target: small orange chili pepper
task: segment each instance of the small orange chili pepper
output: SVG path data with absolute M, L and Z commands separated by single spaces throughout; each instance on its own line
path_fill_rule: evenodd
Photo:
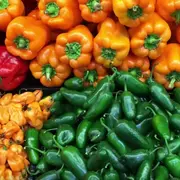
M 0 106 L 0 123 L 2 124 L 6 124 L 10 119 L 9 109 L 8 106 Z
M 83 25 L 79 25 L 69 31 L 70 32 L 60 34 L 57 38 L 56 41 L 55 50 L 59 59 L 62 63 L 70 65 L 73 68 L 77 68 L 81 67 L 86 66 L 90 63 L 92 55 L 93 45 L 93 37 L 91 33 L 87 27 Z
M 48 118 L 49 118 L 51 114 L 49 110 L 50 109 L 44 109 L 42 112 L 44 117 L 44 121 L 48 120 Z
M 2 141 L 3 145 L 7 147 L 8 149 L 14 142 L 13 143 L 12 139 L 9 139 L 6 138 L 2 139 Z
M 94 84 L 94 85 L 105 76 L 108 74 L 107 69 L 100 64 L 96 63 L 95 61 L 91 61 L 91 62 L 87 67 L 83 67 L 79 68 L 73 70 L 75 76 L 81 78 L 83 78 L 86 83 L 90 84 Z
M 20 57 L 24 60 L 31 60 L 36 57 L 38 53 L 50 40 L 50 31 L 48 27 L 40 21 L 28 16 L 19 16 L 11 21 L 8 26 L 7 28 L 6 35 L 5 44 L 8 51 L 15 56 L 19 56 Z
M 25 118 L 26 118 L 28 123 L 33 127 L 37 128 L 38 129 L 42 128 L 43 124 L 44 118 L 42 111 L 38 102 L 34 102 L 30 104 L 29 104 L 26 111 L 24 113 Z
M 42 99 L 43 95 L 43 91 L 41 90 L 36 90 L 32 93 L 34 94 L 36 98 L 35 101 L 38 102 Z
M 3 177 L 4 173 L 6 169 L 6 166 L 4 165 L 0 165 L 0 177 Z
M 8 105 L 11 101 L 13 96 L 12 93 L 8 93 L 6 94 L 0 98 L 0 105 L 5 106 L 3 105 Z
M 7 147 L 3 145 L 0 145 L 0 166 L 5 165 L 6 164 L 8 151 Z
M 12 140 L 13 139 L 15 143 L 19 144 L 23 144 L 24 142 L 24 134 L 23 130 L 20 129 L 19 131 L 12 136 Z
M 149 77 L 150 73 L 150 63 L 148 58 L 146 57 L 142 58 L 134 55 L 133 54 L 129 54 L 123 61 L 121 65 L 118 69 L 121 70 L 129 71 L 129 72 L 140 80 L 144 82 L 145 82 L 148 77 Z
M 47 109 L 48 109 L 52 106 L 54 102 L 51 96 L 48 96 L 44 98 L 39 101 L 39 104 L 42 110 Z
M 26 105 L 36 101 L 36 97 L 34 93 L 32 92 L 26 92 L 19 94 L 15 94 L 12 99 L 11 102 L 15 103 L 19 103 L 23 105 Z
M 58 87 L 62 85 L 65 79 L 69 77 L 71 73 L 71 69 L 69 65 L 59 62 L 58 57 L 55 51 L 55 47 L 54 44 L 52 44 L 45 47 L 40 51 L 38 56 L 32 62 L 31 60 L 30 67 L 29 65 L 32 74 L 36 79 L 40 79 L 40 81 L 44 86 L 49 87 Z
M 5 180 L 14 180 L 14 178 L 13 174 L 11 170 L 7 168 L 4 173 L 4 176 Z
M 3 138 L 9 138 L 10 139 L 13 135 L 15 133 L 19 131 L 20 129 L 20 128 L 15 122 L 11 121 L 10 120 L 7 124 L 3 125 L 2 124 L 2 129 L 0 129 L 0 137 Z

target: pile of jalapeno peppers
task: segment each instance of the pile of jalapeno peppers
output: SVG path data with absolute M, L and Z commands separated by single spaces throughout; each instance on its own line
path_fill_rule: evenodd
M 61 89 L 52 95 L 54 102 L 51 108 L 51 118 L 44 123 L 43 129 L 39 130 L 30 128 L 26 132 L 26 148 L 31 165 L 27 169 L 30 178 L 38 180 L 56 180 L 60 179 L 67 180 L 123 180 L 127 179 L 146 180 L 152 179 L 159 180 L 166 180 L 176 178 L 180 178 L 180 139 L 179 135 L 180 127 L 180 88 L 168 93 L 163 86 L 154 81 L 151 76 L 146 83 L 141 82 L 136 77 L 125 71 L 115 72 L 111 76 L 107 76 L 99 82 L 95 88 L 91 87 L 84 87 L 81 79 L 74 77 L 66 81 Z

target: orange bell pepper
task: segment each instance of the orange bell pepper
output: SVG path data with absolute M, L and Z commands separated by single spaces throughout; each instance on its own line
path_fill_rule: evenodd
M 6 94 L 0 98 L 0 105 L 5 106 L 3 105 L 8 105 L 11 101 L 13 96 L 12 93 L 8 93 Z
M 73 70 L 75 76 L 81 78 L 85 79 L 83 80 L 88 84 L 86 85 L 92 84 L 96 85 L 97 82 L 103 78 L 108 74 L 107 69 L 103 67 L 103 66 L 99 64 L 94 61 L 90 61 L 92 62 L 86 67 L 84 67 L 78 68 Z
M 5 165 L 6 164 L 8 151 L 7 147 L 3 145 L 0 145 L 0 166 Z
M 37 79 L 40 79 L 40 81 L 44 86 L 49 87 L 56 87 L 61 86 L 66 78 L 68 78 L 71 73 L 71 69 L 68 64 L 63 64 L 60 62 L 59 61 L 56 53 L 55 52 L 55 47 L 52 43 L 52 45 L 49 45 L 43 48 L 38 55 L 37 58 L 32 61 L 31 60 L 30 66 L 29 66 L 33 76 Z
M 1 31 L 5 31 L 8 25 L 12 20 L 13 19 L 16 17 L 20 16 L 24 14 L 24 10 L 25 10 L 23 2 L 20 0 L 1 0 L 0 9 L 0 29 Z
M 6 35 L 5 44 L 8 51 L 15 56 L 19 56 L 20 57 L 24 60 L 31 60 L 36 57 L 39 51 L 49 42 L 50 38 L 50 32 L 49 28 L 40 21 L 37 20 L 31 17 L 25 16 L 27 17 L 19 16 L 11 21 L 8 26 L 7 28 Z
M 23 113 L 23 106 L 21 104 L 17 103 L 12 103 L 9 105 L 8 106 L 10 116 L 10 120 L 16 123 L 17 125 L 22 126 L 26 124 L 26 120 Z
M 79 2 L 79 7 L 81 11 L 81 15 L 83 19 L 89 22 L 98 23 L 99 23 L 105 20 L 110 13 L 111 13 L 112 9 L 112 0 L 78 0 Z
M 176 22 L 178 25 L 180 22 L 180 7 L 179 0 L 157 0 L 156 5 L 156 12 L 164 19 L 168 22 Z
M 167 44 L 167 41 L 170 39 L 171 35 L 171 31 L 168 24 L 157 14 L 155 13 L 153 13 L 148 21 L 141 24 L 138 27 L 132 28 L 129 29 L 129 33 L 131 38 L 131 49 L 134 54 L 140 57 L 144 57 L 148 56 L 151 59 L 155 59 L 159 57 L 162 53 Z
M 94 45 L 93 54 L 96 62 L 103 65 L 104 67 L 108 68 L 112 66 L 117 66 L 121 65 L 123 59 L 128 55 L 130 47 L 130 44 L 128 34 L 126 28 L 118 22 L 117 22 L 110 18 L 108 18 L 100 24 L 98 28 L 100 30 L 94 39 Z
M 180 25 L 178 25 L 176 29 L 176 34 L 175 32 L 177 42 L 180 43 Z
M 11 121 L 10 121 L 6 124 L 1 126 L 3 127 L 0 129 L 0 137 L 2 138 L 6 138 L 10 139 L 13 135 L 15 133 L 19 131 L 20 129 L 20 128 L 15 122 Z
M 136 55 L 130 54 L 123 60 L 123 62 L 119 68 L 117 69 L 121 70 L 128 71 L 133 75 L 138 78 L 142 81 L 145 82 L 148 77 L 150 76 L 150 63 L 148 58 L 146 57 L 143 58 L 135 56 Z
M 180 87 L 180 45 L 176 43 L 170 43 L 172 44 L 168 44 L 165 49 L 161 56 L 156 60 L 154 62 L 154 73 L 153 71 L 154 78 L 156 81 L 165 86 L 166 89 L 171 89 L 175 87 Z
M 16 144 L 23 144 L 24 142 L 24 134 L 23 130 L 20 129 L 19 131 L 12 136 L 12 138 Z
M 81 23 L 82 20 L 77 0 L 40 0 L 38 3 L 39 13 L 41 20 L 50 27 L 54 29 L 58 29 L 67 30 Z
M 67 33 L 63 33 L 58 36 L 56 40 L 55 50 L 59 58 L 60 62 L 65 63 L 63 64 L 68 64 L 73 68 L 77 68 L 85 66 L 87 66 L 90 62 L 92 56 L 93 44 L 93 37 L 91 33 L 87 27 L 83 25 L 78 25 L 80 26 L 77 26 L 68 32 Z
M 44 117 L 42 111 L 38 102 L 34 102 L 30 104 L 29 104 L 26 111 L 24 111 L 24 115 L 27 120 L 28 123 L 33 127 L 38 128 L 36 129 L 41 129 L 43 125 Z
M 112 0 L 113 2 L 113 9 L 115 14 L 118 18 L 121 24 L 122 24 L 129 27 L 136 27 L 142 23 L 142 22 L 146 22 L 150 16 L 155 10 L 155 0 Z
M 34 18 L 37 20 L 41 20 L 39 13 L 39 9 L 37 8 L 33 10 L 27 15 Z

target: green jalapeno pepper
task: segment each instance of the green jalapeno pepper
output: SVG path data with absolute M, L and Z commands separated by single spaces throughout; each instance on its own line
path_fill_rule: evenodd
M 66 113 L 60 116 L 55 118 L 51 118 L 47 121 L 45 121 L 43 127 L 44 129 L 48 129 L 57 128 L 59 125 L 66 124 L 74 125 L 77 121 L 77 117 L 75 113 L 69 113 L 71 112 L 67 113 Z
M 106 118 L 106 122 L 105 120 L 106 125 L 110 128 L 114 128 L 118 123 L 119 121 L 118 119 L 122 118 L 122 112 L 120 100 L 119 101 L 117 95 L 119 94 L 116 94 L 116 96 L 112 104 L 107 113 Z
M 85 115 L 84 119 L 91 121 L 95 120 L 96 119 L 101 115 L 106 112 L 106 110 L 110 107 L 113 100 L 113 97 L 112 92 L 106 92 L 102 91 L 99 95 L 95 103 L 96 104 L 94 104 L 90 107 Z
M 100 168 L 104 168 L 108 161 L 108 154 L 106 150 L 102 149 L 98 150 L 93 154 L 90 156 L 87 162 L 87 166 L 88 170 L 92 171 L 96 171 L 102 169 Z
M 75 140 L 75 130 L 72 128 L 73 127 L 67 124 L 62 124 L 64 125 L 60 125 L 57 130 L 56 135 L 56 139 L 58 143 L 62 146 L 65 146 L 71 143 Z
M 149 118 L 145 119 L 137 124 L 136 123 L 136 127 L 141 134 L 143 135 L 147 135 L 152 129 L 152 118 Z
M 84 89 L 84 84 L 82 79 L 77 77 L 74 77 L 70 78 L 64 82 L 64 86 L 68 89 L 80 91 Z
M 149 89 L 148 85 L 142 82 L 131 74 L 131 73 L 124 71 L 120 71 L 117 76 L 116 79 L 117 84 L 121 87 L 125 87 L 124 86 L 126 82 L 127 88 L 127 89 L 135 95 L 142 97 L 143 96 L 149 96 Z
M 85 90 L 81 91 L 89 97 L 93 92 L 95 90 L 94 87 L 90 87 L 92 86 L 84 88 L 84 89 Z
M 61 91 L 64 98 L 71 104 L 78 107 L 83 107 L 84 104 L 87 100 L 87 95 L 83 92 L 76 91 L 74 90 L 70 90 L 63 88 L 63 90 Z
M 56 140 L 54 135 L 53 139 L 55 143 L 61 152 L 61 157 L 64 164 L 78 179 L 83 180 L 84 177 L 87 173 L 87 169 L 84 157 L 83 156 L 77 148 L 73 146 L 68 145 L 70 146 L 62 147 Z
M 60 176 L 62 169 L 61 169 L 57 171 L 56 170 L 52 170 L 45 173 L 36 178 L 36 180 L 56 180 L 60 179 Z
M 180 104 L 180 88 L 176 88 L 173 90 L 174 100 Z
M 25 146 L 28 146 L 32 148 L 39 148 L 39 131 L 34 128 L 28 128 L 25 134 Z M 39 161 L 39 153 L 36 151 L 32 149 L 27 149 L 27 152 L 29 160 L 32 164 L 37 165 Z
M 140 122 L 144 120 L 145 119 L 149 118 L 153 116 L 152 112 L 148 109 L 145 107 L 151 107 L 151 104 L 149 102 L 143 101 L 145 102 L 140 102 L 137 104 L 137 108 L 135 121 L 138 122 Z
M 99 96 L 99 95 L 102 91 L 105 92 L 113 92 L 115 88 L 115 85 L 114 80 L 115 74 L 111 76 L 107 76 L 101 80 L 100 80 L 92 94 L 89 96 L 85 104 L 84 103 L 84 108 L 87 109 L 88 109 L 92 106 L 94 105 L 97 100 L 97 99 Z
M 170 140 L 170 133 L 169 124 L 165 117 L 164 116 L 157 114 L 156 113 L 152 108 L 148 107 L 147 108 L 151 110 L 154 115 L 152 119 L 152 125 L 154 130 L 159 136 L 161 138 L 167 143 L 168 140 Z
M 120 122 L 114 129 L 115 133 L 117 134 L 120 139 L 126 143 L 127 143 L 127 145 L 133 148 L 138 148 L 149 149 L 150 147 L 146 139 L 138 130 L 135 125 L 132 121 L 131 121 L 124 120 Z
M 67 170 L 68 169 L 63 169 L 61 173 L 61 176 L 60 176 L 62 180 L 78 180 L 71 171 Z
M 166 167 L 161 165 L 159 166 L 155 169 L 155 171 L 154 176 L 155 174 L 154 179 L 157 180 L 168 180 L 169 178 L 169 173 Z
M 99 120 L 97 121 L 94 123 L 93 123 L 88 132 L 88 136 L 90 141 L 94 143 L 98 143 L 106 138 L 106 130 Z
M 130 151 L 129 147 L 118 137 L 114 131 L 107 126 L 106 126 L 104 122 L 104 118 L 101 118 L 100 120 L 102 125 L 105 127 L 108 132 L 107 136 L 107 140 L 115 150 L 116 150 L 119 155 L 121 155 L 125 154 Z
M 149 151 L 147 150 L 141 149 L 137 149 L 139 150 L 134 150 L 121 156 L 120 161 L 132 171 L 132 172 L 136 172 L 140 165 L 149 155 Z
M 127 86 L 125 81 L 124 91 L 121 95 L 121 101 L 122 109 L 126 119 L 129 120 L 134 120 L 136 116 L 136 106 L 134 98 L 134 96 L 131 92 L 127 90 Z
M 169 114 L 169 122 L 171 127 L 175 130 L 180 130 L 180 114 L 172 114 L 168 112 Z
M 152 99 L 163 108 L 171 112 L 174 110 L 174 106 L 170 97 L 170 96 L 164 87 L 160 84 L 156 82 L 152 79 L 152 73 L 151 71 L 151 75 L 150 77 L 147 81 Z
M 92 126 L 92 122 L 91 121 L 87 121 L 85 118 L 83 121 L 81 121 L 77 128 L 76 133 L 76 146 L 81 149 L 85 148 L 86 145 L 88 140 L 88 132 L 91 126 Z
M 117 171 L 115 170 L 114 169 L 111 165 L 110 169 L 107 170 L 104 175 L 103 179 L 106 180 L 120 180 L 120 177 Z
M 174 106 L 174 111 L 171 113 L 175 113 L 179 114 L 180 112 L 180 104 L 172 100 L 172 102 Z
M 147 159 L 143 161 L 139 168 L 136 176 L 136 180 L 143 180 L 141 179 L 145 180 L 149 180 L 150 178 L 152 167 L 152 160 L 149 158 L 147 158 Z
M 43 145 L 46 149 L 50 149 L 53 148 L 54 143 L 53 140 L 53 134 L 50 132 L 43 129 L 41 129 L 39 133 L 39 140 L 42 146 Z
M 109 163 L 111 163 L 112 166 L 117 170 L 121 172 L 126 172 L 127 170 L 125 166 L 118 160 L 120 160 L 120 156 L 119 155 L 116 151 L 109 143 L 105 141 L 101 141 L 98 145 L 98 150 L 103 150 L 107 151 L 108 155 Z
M 65 111 L 63 104 L 59 101 L 55 101 L 51 107 L 50 108 L 50 113 L 53 115 L 58 116 L 62 114 L 63 112 L 64 114 L 64 109 Z
M 84 180 L 102 180 L 102 177 L 96 172 L 89 172 L 85 175 Z
M 59 101 L 60 103 L 63 99 L 62 93 L 59 91 L 56 92 L 50 95 L 51 96 L 53 101 L 55 102 Z

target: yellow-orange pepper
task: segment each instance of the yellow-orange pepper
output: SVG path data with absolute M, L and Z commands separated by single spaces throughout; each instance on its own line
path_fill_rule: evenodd
M 123 62 L 119 68 L 117 69 L 121 70 L 128 71 L 133 75 L 138 78 L 142 81 L 145 82 L 146 80 L 150 75 L 150 63 L 148 58 L 146 57 L 142 58 L 134 55 L 133 54 L 129 54 L 123 61 Z
M 8 93 L 6 94 L 0 98 L 0 105 L 5 106 L 3 105 L 8 105 L 11 101 L 13 96 L 12 93 Z
M 19 131 L 12 136 L 12 140 L 13 139 L 15 143 L 19 144 L 23 144 L 24 142 L 24 133 L 22 129 L 19 130 Z
M 8 122 L 10 119 L 9 109 L 8 106 L 0 106 L 0 124 L 4 124 L 8 123 Z
M 147 56 L 151 59 L 155 59 L 159 57 L 164 50 L 167 44 L 167 41 L 170 39 L 171 35 L 171 31 L 168 24 L 156 13 L 153 13 L 147 22 L 145 22 L 139 25 L 138 27 L 132 28 L 129 29 L 129 33 L 131 38 L 131 49 L 133 53 L 137 56 L 141 57 L 145 57 Z
M 10 121 L 6 124 L 1 126 L 3 127 L 0 129 L 0 137 L 3 138 L 11 138 L 12 137 L 14 133 L 18 132 L 20 129 L 20 128 L 14 121 Z
M 14 180 L 14 177 L 12 171 L 9 169 L 7 167 L 4 173 L 4 179 L 7 180 Z
M 8 151 L 7 147 L 3 145 L 0 145 L 0 166 L 5 165 L 6 164 Z
M 38 102 L 42 99 L 43 95 L 43 91 L 41 90 L 36 90 L 32 93 L 35 95 L 35 101 Z
M 0 165 L 0 177 L 3 177 L 4 173 L 6 169 L 6 166 L 4 165 Z M 3 178 L 3 180 L 4 180 L 4 179 Z
M 123 59 L 128 55 L 130 47 L 130 44 L 128 34 L 126 28 L 118 22 L 117 22 L 110 18 L 108 18 L 102 22 L 99 26 L 99 31 L 95 38 L 94 39 L 94 45 L 93 54 L 96 62 L 103 65 L 104 67 L 108 68 L 112 66 L 117 66 L 121 65 Z
M 44 98 L 39 101 L 39 104 L 42 110 L 47 109 L 48 109 L 52 106 L 54 102 L 51 96 L 48 96 Z
M 165 86 L 166 89 L 171 89 L 175 87 L 180 87 L 180 45 L 176 43 L 170 43 L 172 44 L 168 44 L 161 56 L 154 62 L 154 70 L 153 74 L 156 81 Z

